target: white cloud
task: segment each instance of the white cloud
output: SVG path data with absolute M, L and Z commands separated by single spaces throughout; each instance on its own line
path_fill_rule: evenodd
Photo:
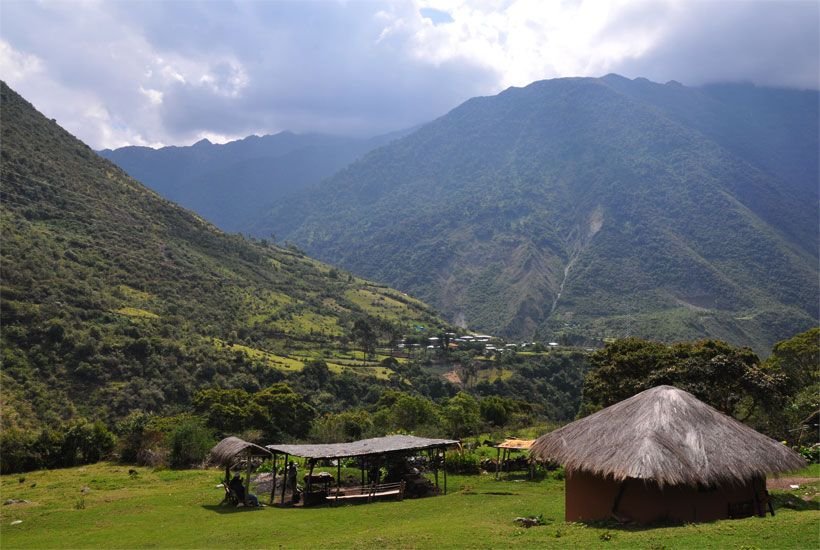
M 673 6 L 666 2 L 661 3 L 642 0 L 551 2 L 540 0 L 520 0 L 508 2 L 504 9 L 498 9 L 496 3 L 479 3 L 462 1 L 421 2 L 419 6 L 447 12 L 454 19 L 452 23 L 437 26 L 422 18 L 416 24 L 412 39 L 414 55 L 438 63 L 453 60 L 467 60 L 485 67 L 498 75 L 498 87 L 522 86 L 539 79 L 567 76 L 601 76 L 626 60 L 640 57 L 652 48 L 667 27 L 660 18 L 630 28 L 628 33 L 610 34 L 608 28 L 619 14 L 649 5 L 671 10 Z M 393 33 L 399 29 L 395 26 L 389 28 Z M 407 24 L 401 19 L 401 27 Z
M 163 93 L 159 90 L 147 88 L 147 89 L 142 86 L 139 86 L 139 91 L 147 97 L 151 104 L 158 105 L 162 103 L 163 97 Z
M 369 134 L 411 126 L 440 115 L 472 96 L 493 94 L 506 87 L 559 76 L 599 76 L 609 72 L 694 84 L 725 79 L 818 88 L 820 2 L 644 0 L 420 0 L 364 2 L 54 2 L 35 3 L 5 0 L 0 25 L 0 72 L 9 85 L 96 149 L 127 144 L 192 143 L 204 137 L 213 141 L 282 130 Z
M 4 40 L 0 39 L 0 74 L 5 79 L 17 81 L 29 78 L 42 71 L 42 62 L 37 56 L 17 51 L 9 44 Z

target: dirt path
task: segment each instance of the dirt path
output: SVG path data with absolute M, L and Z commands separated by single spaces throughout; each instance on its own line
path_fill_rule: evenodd
M 779 490 L 789 490 L 791 485 L 798 485 L 802 486 L 814 482 L 820 481 L 818 478 L 806 477 L 782 477 L 780 478 L 767 478 L 766 483 L 767 489 L 772 490 L 772 489 Z

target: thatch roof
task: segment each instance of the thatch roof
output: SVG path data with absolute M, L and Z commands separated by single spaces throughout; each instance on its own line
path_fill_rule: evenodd
M 567 470 L 581 470 L 617 479 L 635 478 L 655 481 L 660 485 L 697 484 L 711 486 L 742 483 L 752 478 L 805 467 L 805 461 L 785 445 L 773 440 L 702 402 L 689 393 L 670 386 L 658 386 L 560 428 L 537 439 L 530 452 L 534 459 L 560 462 Z
M 289 445 L 266 445 L 267 449 L 274 452 L 288 454 L 300 457 L 316 459 L 327 459 L 362 456 L 448 447 L 461 445 L 458 440 L 432 439 L 406 435 L 393 435 L 384 437 L 363 440 L 346 443 L 324 444 Z
M 229 436 L 221 441 L 210 450 L 210 462 L 222 466 L 231 466 L 234 459 L 237 455 L 247 450 L 253 455 L 270 456 L 271 452 L 262 447 L 233 436 Z

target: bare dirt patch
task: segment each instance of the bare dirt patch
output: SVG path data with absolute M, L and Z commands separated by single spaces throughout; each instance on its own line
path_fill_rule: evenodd
M 779 478 L 767 478 L 766 482 L 768 490 L 790 490 L 792 485 L 798 485 L 802 488 L 805 485 L 820 481 L 820 478 L 806 477 L 783 477 Z
M 460 385 L 463 383 L 457 371 L 453 370 L 444 374 L 443 377 L 453 384 Z

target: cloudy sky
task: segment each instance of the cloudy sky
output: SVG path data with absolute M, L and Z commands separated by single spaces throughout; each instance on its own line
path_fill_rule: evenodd
M 189 1 L 3 0 L 0 4 L 0 77 L 44 112 L 94 148 L 137 145 L 190 144 L 204 137 L 217 141 L 286 130 L 368 136 L 412 126 L 438 117 L 470 97 L 494 94 L 510 86 L 522 86 L 536 80 L 566 76 L 601 76 L 611 72 L 663 82 L 673 79 L 691 86 L 716 81 L 747 81 L 755 84 L 817 89 L 820 85 L 820 3 L 816 0 L 576 0 L 236 1 Z

